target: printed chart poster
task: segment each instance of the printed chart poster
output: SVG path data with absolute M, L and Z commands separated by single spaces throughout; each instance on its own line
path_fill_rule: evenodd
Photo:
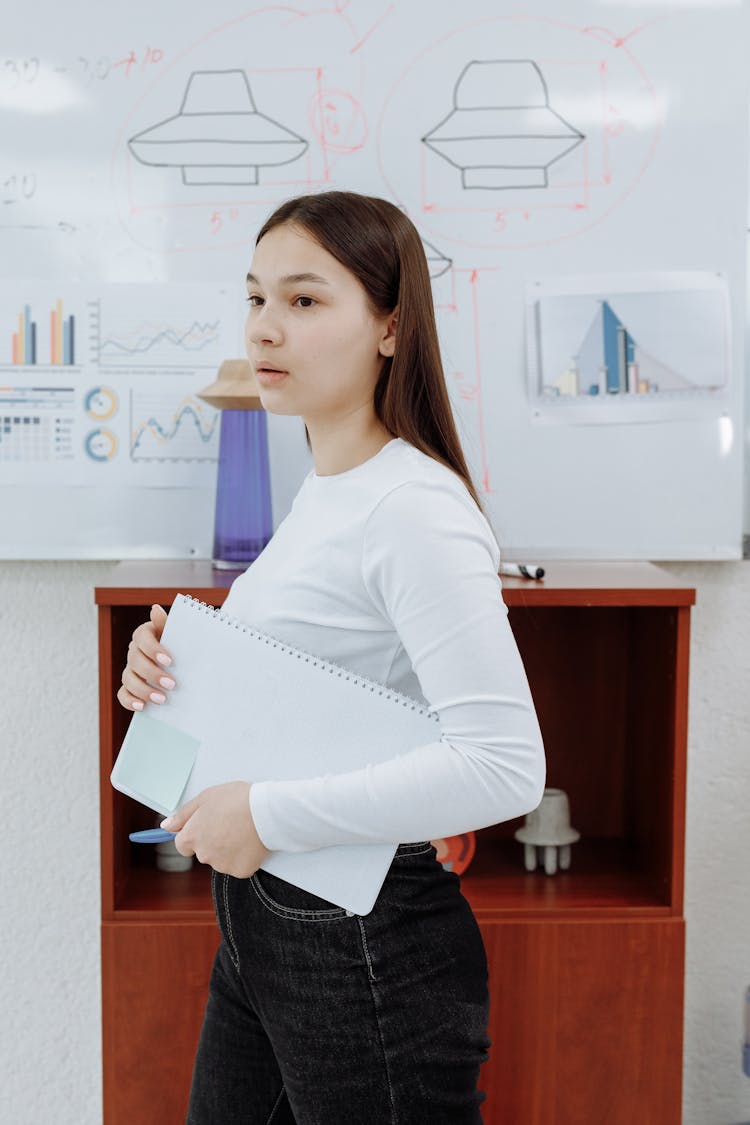
M 1 286 L 3 314 L 0 318 L 0 486 L 159 488 L 205 488 L 214 485 L 218 452 L 220 413 L 197 396 L 212 381 L 225 358 L 242 358 L 238 294 L 216 285 L 129 285 L 73 286 L 29 284 Z
M 580 424 L 670 421 L 679 418 L 710 418 L 727 407 L 731 366 L 730 300 L 726 279 L 717 273 L 686 272 L 622 277 L 557 278 L 550 281 L 537 280 L 527 285 L 527 369 L 534 421 Z

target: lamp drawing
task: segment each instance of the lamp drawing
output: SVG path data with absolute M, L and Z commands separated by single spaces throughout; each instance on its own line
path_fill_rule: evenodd
M 442 276 L 452 265 L 452 259 L 448 258 L 431 243 L 422 237 L 422 242 L 424 247 L 430 278 L 434 280 L 438 277 Z
M 539 67 L 531 60 L 476 60 L 466 64 L 454 87 L 454 109 L 421 140 L 441 157 L 460 170 L 463 188 L 498 189 L 548 187 L 548 168 L 581 143 L 585 138 L 549 106 L 548 89 Z
M 452 265 L 452 259 L 447 257 L 430 242 L 420 234 L 420 238 L 423 246 L 427 263 L 430 278 L 433 280 L 445 273 Z M 399 208 L 408 216 L 408 211 L 403 205 L 399 204 Z
M 188 185 L 254 185 L 258 183 L 259 168 L 287 164 L 297 159 L 307 150 L 308 142 L 289 129 L 257 110 L 246 74 L 241 70 L 193 72 L 190 76 L 179 112 L 130 138 L 127 145 L 134 157 L 143 164 L 162 167 L 181 167 L 183 182 Z

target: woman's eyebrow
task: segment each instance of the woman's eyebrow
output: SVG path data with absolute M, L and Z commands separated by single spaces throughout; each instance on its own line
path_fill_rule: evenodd
M 308 272 L 287 275 L 279 279 L 279 285 L 293 285 L 303 283 L 315 283 L 327 285 L 330 284 L 327 280 L 319 275 Z M 261 284 L 260 280 L 252 273 L 248 272 L 246 281 L 252 283 L 259 285 Z

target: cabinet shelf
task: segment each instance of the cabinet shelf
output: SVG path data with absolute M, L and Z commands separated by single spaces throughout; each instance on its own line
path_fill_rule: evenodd
M 666 889 L 654 885 L 653 872 L 640 867 L 637 850 L 622 841 L 606 839 L 582 839 L 571 846 L 571 867 L 566 871 L 559 870 L 553 875 L 547 875 L 541 867 L 530 873 L 524 869 L 524 848 L 518 841 L 483 839 L 479 832 L 474 859 L 461 880 L 461 889 L 479 920 L 510 916 L 540 917 L 582 915 L 603 919 L 620 915 L 665 916 L 670 915 Z
M 665 889 L 654 886 L 653 874 L 640 868 L 635 850 L 618 840 L 582 840 L 573 845 L 571 869 L 548 876 L 541 868 L 527 873 L 523 863 L 523 848 L 517 841 L 484 839 L 480 835 L 471 867 L 461 876 L 461 888 L 480 922 L 503 916 L 547 917 L 574 913 L 603 919 L 620 915 L 665 917 L 671 913 Z M 144 859 L 134 859 L 118 891 L 113 912 L 105 916 L 110 920 L 130 921 L 159 920 L 206 922 L 213 918 L 209 869 L 197 863 L 187 872 L 165 872 L 156 868 L 152 848 L 141 847 Z
M 485 1125 L 572 1125 L 603 1119 L 601 1075 L 618 1075 L 606 1089 L 608 1125 L 647 1121 L 679 1125 L 681 1112 L 684 945 L 683 891 L 689 629 L 695 591 L 649 563 L 549 563 L 543 583 L 503 578 L 503 595 L 539 717 L 547 760 L 547 785 L 567 791 L 572 824 L 580 833 L 567 872 L 525 871 L 523 846 L 513 837 L 524 818 L 478 830 L 474 857 L 460 886 L 479 924 L 488 956 L 492 1052 L 480 1075 Z M 113 789 L 108 779 L 131 717 L 115 700 L 128 643 L 155 601 L 167 608 L 180 592 L 221 607 L 235 574 L 212 571 L 210 563 L 134 562 L 116 565 L 95 592 L 99 611 L 104 1125 L 149 1119 L 158 1101 L 161 1120 L 184 1120 L 192 1066 L 217 936 L 208 868 L 197 863 L 187 872 L 160 872 L 153 847 L 130 843 L 128 833 L 154 825 L 157 815 Z M 172 1068 L 164 1081 L 162 1013 L 178 1010 L 181 1020 L 169 1024 Z
M 214 920 L 214 914 L 210 886 L 210 868 L 196 862 L 190 870 L 169 872 L 158 870 L 153 861 L 150 866 L 140 863 L 134 863 L 119 889 L 114 908 L 110 915 L 104 915 L 108 920 L 127 921 L 146 921 L 150 920 L 207 922 Z

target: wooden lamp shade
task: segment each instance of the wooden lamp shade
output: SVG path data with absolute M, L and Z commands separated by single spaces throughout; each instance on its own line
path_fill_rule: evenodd
M 250 364 L 247 360 L 233 359 L 224 361 L 220 366 L 216 380 L 196 396 L 218 409 L 247 410 L 263 410 L 257 383 Z

